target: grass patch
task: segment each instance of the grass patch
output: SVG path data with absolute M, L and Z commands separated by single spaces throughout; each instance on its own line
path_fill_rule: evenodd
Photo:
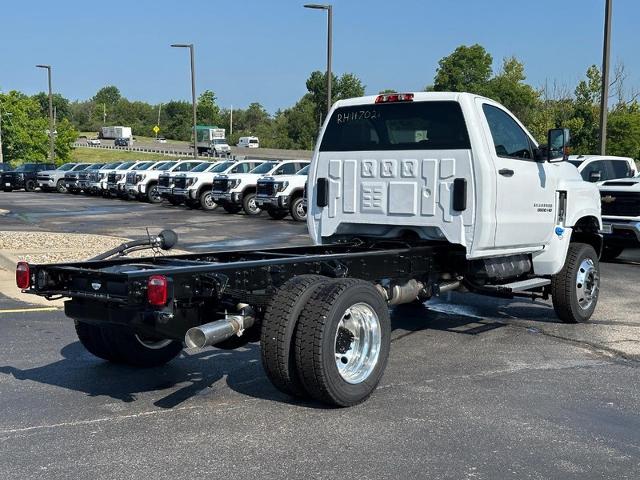
M 86 147 L 76 147 L 71 154 L 71 162 L 78 162 L 95 163 L 112 162 L 122 160 L 166 160 L 171 159 L 175 160 L 179 157 L 171 156 L 167 156 L 162 154 L 156 153 L 133 152 Z M 188 157 L 187 153 L 184 157 Z

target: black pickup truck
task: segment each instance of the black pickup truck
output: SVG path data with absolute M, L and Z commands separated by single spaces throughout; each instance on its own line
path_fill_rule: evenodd
M 46 170 L 51 170 L 56 168 L 53 163 L 25 163 L 10 171 L 1 172 L 1 184 L 3 191 L 8 192 L 15 190 L 23 189 L 30 192 L 35 190 L 37 186 L 37 176 L 38 172 Z

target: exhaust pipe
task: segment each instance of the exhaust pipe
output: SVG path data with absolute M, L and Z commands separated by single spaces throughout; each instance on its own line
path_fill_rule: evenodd
M 247 314 L 229 315 L 223 319 L 212 322 L 196 327 L 190 328 L 185 335 L 185 344 L 189 349 L 202 348 L 214 345 L 228 339 L 235 335 L 241 336 L 243 331 L 253 325 L 255 321 L 253 314 L 247 307 Z

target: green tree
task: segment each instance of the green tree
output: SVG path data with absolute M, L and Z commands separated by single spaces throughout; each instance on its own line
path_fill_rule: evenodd
M 315 104 L 314 115 L 317 125 L 324 118 L 327 108 L 326 72 L 314 71 L 306 81 L 307 90 L 310 95 L 310 100 Z M 337 100 L 361 96 L 364 95 L 365 87 L 357 76 L 351 73 L 346 73 L 338 77 L 332 73 L 332 104 Z
M 0 110 L 3 116 L 2 129 L 2 147 L 5 160 L 17 164 L 25 162 L 41 162 L 47 159 L 49 146 L 46 131 L 48 127 L 48 120 L 42 116 L 39 103 L 34 99 L 16 91 L 11 91 L 5 94 L 0 94 Z
M 168 138 L 187 141 L 191 139 L 192 123 L 192 107 L 191 103 L 183 101 L 169 101 L 163 108 L 163 120 L 160 122 L 163 124 L 164 136 Z
M 434 81 L 433 90 L 441 91 L 470 92 L 480 94 L 485 94 L 487 85 L 492 73 L 492 57 L 481 45 L 475 44 L 471 46 L 460 45 L 452 54 L 441 59 L 436 74 Z
M 78 132 L 67 118 L 64 118 L 56 124 L 56 129 L 57 135 L 56 135 L 54 148 L 56 153 L 56 162 L 59 164 L 65 163 L 71 160 L 72 156 L 71 154 L 73 149 L 72 143 L 76 141 L 78 136 Z
M 54 93 L 52 96 L 52 102 L 54 109 L 55 116 L 57 120 L 68 119 L 70 116 L 70 102 L 60 94 Z M 39 92 L 32 97 L 40 104 L 40 108 L 42 115 L 48 118 L 49 112 L 49 101 L 48 94 L 44 92 Z
M 216 103 L 216 97 L 213 91 L 210 90 L 206 90 L 199 95 L 197 102 L 197 116 L 199 124 L 213 125 L 217 125 L 221 124 L 220 109 Z
M 607 154 L 631 157 L 640 160 L 640 104 L 634 102 L 629 105 L 620 105 L 614 111 L 610 113 L 608 118 L 607 139 Z
M 119 90 L 116 86 L 110 85 L 102 88 L 98 91 L 92 99 L 93 102 L 97 104 L 105 104 L 108 106 L 115 106 L 118 101 L 122 98 Z

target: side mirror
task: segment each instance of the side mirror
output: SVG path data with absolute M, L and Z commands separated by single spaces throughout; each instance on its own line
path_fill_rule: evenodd
M 593 183 L 600 181 L 602 177 L 602 175 L 600 171 L 591 171 L 589 175 L 589 181 Z
M 569 129 L 563 128 L 556 129 L 550 129 L 548 132 L 548 136 L 547 161 L 562 161 L 567 159 L 568 155 L 568 149 L 570 137 Z

